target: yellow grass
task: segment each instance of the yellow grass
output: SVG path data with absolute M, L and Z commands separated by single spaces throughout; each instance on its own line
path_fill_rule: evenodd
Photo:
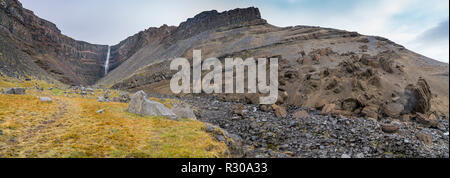
M 205 132 L 205 126 L 202 122 L 191 120 L 172 121 L 161 117 L 143 117 L 126 112 L 128 104 L 124 103 L 98 103 L 95 98 L 84 97 L 74 94 L 67 97 L 62 94 L 54 94 L 64 92 L 58 90 L 46 91 L 38 93 L 29 89 L 26 95 L 6 95 L 0 94 L 0 129 L 3 133 L 0 137 L 0 157 L 56 157 L 60 158 L 75 157 L 98 157 L 102 158 L 145 157 L 194 157 L 198 158 L 209 157 L 226 157 L 227 148 L 224 143 L 216 141 L 212 136 Z M 52 104 L 40 102 L 38 96 L 50 96 L 53 100 Z M 100 95 L 104 91 L 96 91 L 96 95 Z M 167 104 L 176 101 L 166 100 Z M 103 108 L 103 113 L 96 113 Z

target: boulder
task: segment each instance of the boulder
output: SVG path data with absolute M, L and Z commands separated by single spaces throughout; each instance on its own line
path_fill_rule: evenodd
M 241 115 L 239 116 L 244 116 L 244 114 L 245 106 L 243 104 L 237 103 L 239 104 L 235 104 L 233 107 L 233 110 L 234 114 Z
M 315 104 L 315 108 L 317 109 L 321 109 L 326 105 L 328 104 L 328 100 L 326 99 L 322 99 L 320 100 Z
M 382 127 L 382 131 L 386 133 L 393 133 L 397 132 L 399 128 L 398 127 L 398 126 L 391 124 L 383 124 Z
M 25 93 L 25 88 L 8 88 L 4 90 L 3 93 L 3 94 L 7 94 L 20 95 L 24 95 Z
M 430 112 L 431 104 L 432 94 L 429 86 L 425 79 L 419 79 L 416 85 L 408 85 L 405 89 L 405 93 L 403 94 L 408 97 L 407 99 L 406 110 L 412 113 L 417 112 L 424 114 L 426 114 L 429 110 Z
M 270 112 L 272 109 L 270 105 L 260 105 L 260 110 L 266 112 Z
M 147 94 L 143 91 L 138 91 L 138 92 L 134 94 L 134 95 L 131 99 L 129 106 L 127 110 L 128 112 L 136 114 L 143 116 L 161 116 L 166 117 L 173 120 L 177 120 L 177 117 L 175 113 L 171 110 L 162 104 L 157 102 L 152 101 L 148 99 L 147 98 Z
M 402 115 L 401 120 L 403 122 L 409 122 L 411 117 L 409 114 L 404 114 L 406 115 Z
M 424 144 L 428 145 L 432 144 L 432 138 L 430 134 L 424 133 L 418 133 L 416 136 L 418 140 L 422 141 Z
M 369 118 L 378 119 L 378 114 L 379 106 L 377 105 L 369 105 L 365 107 L 364 108 L 361 112 L 363 116 L 365 116 Z
M 305 118 L 309 116 L 308 112 L 304 110 L 300 110 L 302 111 L 295 112 L 293 115 L 294 118 L 297 119 Z
M 272 109 L 273 109 L 275 114 L 277 118 L 283 118 L 287 116 L 287 112 L 285 108 L 283 106 L 279 106 L 274 104 L 273 106 L 272 104 Z
M 52 98 L 46 97 L 40 97 L 40 101 L 43 102 L 52 102 Z
M 380 61 L 380 66 L 381 64 L 382 69 L 389 73 L 393 73 L 394 72 L 393 67 L 394 63 L 393 60 L 386 57 L 382 57 L 378 60 Z
M 348 111 L 352 112 L 353 111 L 360 105 L 357 99 L 351 98 L 347 99 L 342 102 L 342 109 Z
M 427 117 L 425 114 L 417 113 L 416 114 L 416 120 L 417 122 L 422 124 L 426 127 L 428 127 L 437 128 L 438 124 L 438 122 L 435 116 L 433 115 L 435 114 L 431 114 L 431 115 Z
M 324 115 L 327 115 L 334 112 L 336 107 L 336 105 L 334 104 L 326 104 L 322 109 L 321 113 Z
M 194 112 L 189 106 L 181 104 L 178 104 L 172 107 L 172 112 L 179 118 L 183 118 L 196 119 L 196 114 L 195 116 Z
M 389 103 L 391 104 L 384 105 L 383 108 L 383 113 L 390 117 L 396 118 L 400 117 L 400 115 L 403 111 L 404 110 L 404 106 L 402 104 L 396 103 Z

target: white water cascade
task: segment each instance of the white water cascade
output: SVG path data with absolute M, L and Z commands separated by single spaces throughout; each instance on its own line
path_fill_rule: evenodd
M 110 52 L 110 46 L 108 46 L 108 50 L 105 64 L 104 69 L 105 67 L 105 76 L 108 72 L 109 66 Z

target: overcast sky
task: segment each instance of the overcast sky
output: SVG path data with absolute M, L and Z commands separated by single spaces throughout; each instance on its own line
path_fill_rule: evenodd
M 356 31 L 365 35 L 374 35 L 386 37 L 414 51 L 437 60 L 449 63 L 449 0 L 20 0 L 25 8 L 32 10 L 40 17 L 55 23 L 63 33 L 76 39 L 98 44 L 105 44 L 114 45 L 125 38 L 150 27 L 158 27 L 165 24 L 178 26 L 181 22 L 203 11 L 215 9 L 221 11 L 242 7 L 254 6 L 259 8 L 263 17 L 271 24 L 278 26 L 285 26 L 306 25 L 328 27 L 352 31 Z

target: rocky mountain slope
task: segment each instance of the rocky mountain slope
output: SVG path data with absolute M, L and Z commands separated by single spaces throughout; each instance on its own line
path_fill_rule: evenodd
M 302 26 L 280 28 L 272 25 L 263 20 L 257 8 L 247 8 L 228 11 L 220 13 L 216 11 L 204 12 L 182 23 L 177 27 L 172 27 L 171 32 L 160 34 L 165 38 L 159 38 L 151 43 L 139 47 L 134 54 L 109 74 L 100 80 L 97 84 L 118 89 L 136 91 L 142 89 L 152 93 L 171 94 L 169 87 L 169 80 L 176 71 L 169 71 L 170 60 L 179 57 L 192 58 L 193 49 L 202 49 L 202 59 L 213 57 L 239 57 L 243 58 L 252 57 L 278 57 L 280 62 L 280 99 L 277 104 L 285 106 L 291 105 L 308 107 L 321 110 L 327 106 L 328 110 L 334 114 L 365 116 L 373 118 L 395 117 L 393 118 L 413 117 L 417 110 L 428 116 L 431 112 L 437 116 L 444 115 L 448 116 L 448 65 L 425 57 L 408 50 L 401 46 L 381 37 L 367 36 L 352 32 L 327 28 Z M 223 95 L 222 99 L 256 104 L 255 95 Z M 431 94 L 413 93 L 419 91 L 430 90 Z M 414 109 L 417 105 L 425 105 L 425 109 Z M 164 26 L 159 29 L 169 28 Z
M 1 45 L 2 60 L 0 60 L 1 72 L 9 76 L 23 75 L 40 76 L 44 76 L 56 79 L 67 84 L 86 85 L 95 83 L 104 73 L 103 65 L 106 57 L 107 49 L 107 45 L 96 45 L 81 41 L 75 40 L 62 34 L 60 30 L 52 23 L 38 17 L 31 11 L 23 8 L 20 2 L 16 0 L 0 0 L 0 23 Z

